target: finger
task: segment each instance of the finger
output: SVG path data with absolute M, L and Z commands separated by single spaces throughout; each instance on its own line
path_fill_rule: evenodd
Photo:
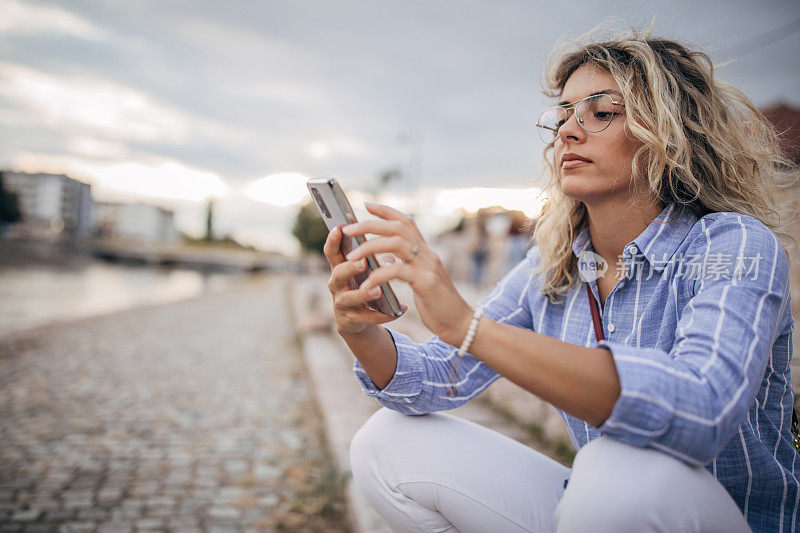
M 408 220 L 412 220 L 410 216 L 386 205 L 369 202 L 365 202 L 365 206 L 370 213 L 387 220 L 397 220 L 403 222 Z
M 329 283 L 329 290 L 334 293 L 349 289 L 348 283 L 357 273 L 362 272 L 367 269 L 367 264 L 366 259 L 351 261 L 344 261 L 336 265 L 332 268 L 331 277 Z
M 353 250 L 347 255 L 347 260 L 355 260 L 378 253 L 391 253 L 400 257 L 409 257 L 414 246 L 403 238 L 398 236 L 380 237 L 369 240 L 363 243 Z
M 341 252 L 341 236 L 342 236 L 340 227 L 334 227 L 329 233 L 323 247 L 323 252 L 328 261 L 332 268 L 346 260 L 345 259 Z
M 413 267 L 411 264 L 403 263 L 397 263 L 390 265 L 381 267 L 373 271 L 369 276 L 362 284 L 358 290 L 368 292 L 375 288 L 379 288 L 380 284 L 388 282 L 395 279 L 403 281 L 407 283 L 413 287 L 417 279 L 415 279 Z M 425 272 L 423 269 L 419 271 Z
M 374 287 L 373 291 L 359 287 L 355 289 L 342 291 L 337 294 L 334 299 L 334 305 L 342 309 L 348 309 L 357 308 L 369 302 L 381 297 L 382 292 L 380 287 Z
M 395 254 L 390 253 L 383 254 L 376 254 L 376 258 L 380 266 L 386 266 L 397 262 Z
M 347 311 L 345 314 L 348 319 L 354 322 L 370 323 L 375 324 L 380 324 L 394 320 L 398 317 L 393 316 L 382 313 L 382 312 L 366 308 L 360 308 Z
M 347 225 L 342 228 L 343 233 L 348 236 L 363 235 L 370 233 L 385 236 L 399 235 L 411 239 L 415 234 L 409 226 L 399 221 L 393 220 L 368 220 L 352 224 Z

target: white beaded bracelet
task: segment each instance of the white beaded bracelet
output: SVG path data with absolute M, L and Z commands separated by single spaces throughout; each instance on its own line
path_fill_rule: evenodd
M 462 357 L 465 355 L 473 340 L 476 332 L 478 323 L 480 318 L 484 312 L 484 308 L 477 308 L 474 313 L 473 317 L 471 321 L 466 335 L 457 353 L 457 357 Z

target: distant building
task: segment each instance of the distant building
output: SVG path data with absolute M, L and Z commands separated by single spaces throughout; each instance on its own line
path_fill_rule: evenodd
M 12 234 L 22 237 L 51 240 L 66 237 L 72 239 L 81 239 L 91 236 L 93 229 L 92 221 L 94 204 L 91 194 L 91 186 L 62 174 L 26 173 L 3 171 L 4 188 L 17 194 L 22 220 L 12 228 Z
M 784 153 L 797 164 L 800 165 L 800 108 L 796 107 L 784 102 L 783 102 L 764 107 L 761 111 L 765 116 L 775 127 L 779 134 L 779 143 Z
M 95 225 L 99 237 L 107 239 L 125 239 L 143 242 L 175 242 L 179 240 L 179 235 L 174 222 L 174 212 L 151 204 L 137 203 L 97 202 L 96 207 Z

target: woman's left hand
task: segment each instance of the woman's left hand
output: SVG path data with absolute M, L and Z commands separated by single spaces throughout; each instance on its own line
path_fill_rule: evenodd
M 441 260 L 425 241 L 412 218 L 388 206 L 370 203 L 365 203 L 367 210 L 382 220 L 363 221 L 343 227 L 342 232 L 348 236 L 375 234 L 380 237 L 371 239 L 356 248 L 346 257 L 350 261 L 374 254 L 391 253 L 402 261 L 388 264 L 373 271 L 360 288 L 368 289 L 395 279 L 408 283 L 412 288 L 416 307 L 425 326 L 445 342 L 457 347 L 463 340 L 474 312 L 469 304 L 459 294 Z M 417 253 L 412 252 L 416 247 Z

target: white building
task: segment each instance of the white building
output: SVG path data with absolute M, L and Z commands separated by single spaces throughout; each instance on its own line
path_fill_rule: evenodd
M 126 239 L 144 242 L 176 242 L 179 238 L 179 234 L 175 226 L 173 211 L 143 203 L 97 202 L 96 207 L 95 226 L 100 237 L 110 239 Z
M 92 218 L 94 204 L 91 195 L 91 186 L 62 174 L 26 173 L 4 171 L 3 176 L 3 183 L 6 190 L 17 194 L 22 220 L 16 225 L 14 232 L 21 236 L 50 239 L 65 236 L 72 238 L 82 238 L 89 237 L 93 231 Z

